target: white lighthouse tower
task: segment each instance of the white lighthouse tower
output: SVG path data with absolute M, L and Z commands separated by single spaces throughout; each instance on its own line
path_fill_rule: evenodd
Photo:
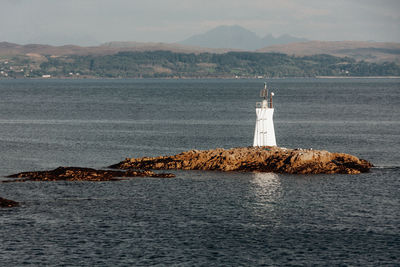
M 264 88 L 261 92 L 260 96 L 264 98 L 262 102 L 256 102 L 256 112 L 257 118 L 256 122 L 254 139 L 253 146 L 276 146 L 276 141 L 273 120 L 273 116 L 274 110 L 272 100 L 273 94 L 275 93 L 271 92 L 268 100 L 268 90 L 265 82 Z

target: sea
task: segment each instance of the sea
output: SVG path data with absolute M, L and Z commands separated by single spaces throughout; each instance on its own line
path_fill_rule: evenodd
M 274 123 L 278 146 L 290 148 L 309 148 L 352 154 L 372 162 L 375 167 L 368 173 L 356 175 L 300 175 L 207 171 L 173 171 L 176 179 L 136 178 L 114 182 L 46 182 L 0 183 L 0 197 L 20 201 L 21 207 L 0 209 L 0 266 L 400 266 L 400 79 L 368 78 L 340 79 L 306 78 L 266 79 L 270 91 L 274 91 Z M 252 145 L 255 125 L 255 106 L 265 82 L 261 79 L 41 79 L 0 80 L 0 180 L 6 180 L 5 176 L 23 171 L 48 170 L 63 166 L 89 167 L 103 169 L 128 157 L 170 155 L 193 149 L 245 147 Z

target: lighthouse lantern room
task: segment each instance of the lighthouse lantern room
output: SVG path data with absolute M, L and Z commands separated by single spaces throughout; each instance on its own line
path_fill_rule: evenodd
M 264 98 L 262 102 L 256 102 L 256 112 L 257 118 L 256 122 L 254 139 L 253 146 L 257 147 L 258 146 L 276 146 L 275 131 L 274 132 L 273 115 L 274 111 L 272 97 L 275 95 L 272 91 L 269 96 L 266 82 L 264 84 L 264 88 L 261 92 L 260 96 Z

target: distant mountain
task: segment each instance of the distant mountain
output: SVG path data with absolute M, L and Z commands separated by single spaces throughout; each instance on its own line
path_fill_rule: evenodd
M 228 48 L 248 50 L 253 50 L 264 46 L 266 46 L 262 44 L 262 39 L 254 33 L 246 29 L 236 25 L 237 26 L 220 26 L 209 31 L 203 34 L 195 35 L 178 43 L 185 45 L 190 45 L 203 47 L 216 48 Z
M 302 42 L 308 41 L 308 39 L 295 37 L 292 36 L 287 34 L 282 35 L 278 37 L 275 37 L 270 34 L 261 39 L 263 40 L 263 47 L 268 46 L 277 45 L 281 45 L 293 43 Z
M 278 37 L 275 37 L 270 34 L 262 38 L 253 32 L 237 25 L 231 26 L 219 26 L 205 33 L 201 34 L 195 35 L 183 41 L 178 44 L 197 46 L 201 47 L 216 48 L 251 50 L 259 49 L 269 45 L 286 44 L 296 42 L 308 41 L 307 39 L 294 37 L 286 34 Z

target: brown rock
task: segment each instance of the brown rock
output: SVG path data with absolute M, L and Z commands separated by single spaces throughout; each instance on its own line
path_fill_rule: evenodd
M 234 148 L 226 150 L 221 148 L 203 151 L 193 150 L 181 153 L 177 155 L 149 158 L 150 157 L 138 158 L 129 158 L 117 164 L 110 166 L 110 168 L 125 169 L 135 168 L 136 169 L 157 169 L 161 170 L 172 169 L 199 170 L 242 171 L 253 171 L 298 174 L 317 174 L 322 173 L 329 174 L 333 173 L 352 174 L 357 174 L 363 172 L 368 172 L 373 165 L 369 162 L 348 154 L 340 153 L 332 153 L 327 151 L 321 150 L 290 149 L 275 147 L 249 147 L 245 148 Z
M 11 200 L 10 200 L 3 198 L 0 197 L 0 208 L 4 208 L 13 207 L 19 206 L 19 203 L 15 201 Z

